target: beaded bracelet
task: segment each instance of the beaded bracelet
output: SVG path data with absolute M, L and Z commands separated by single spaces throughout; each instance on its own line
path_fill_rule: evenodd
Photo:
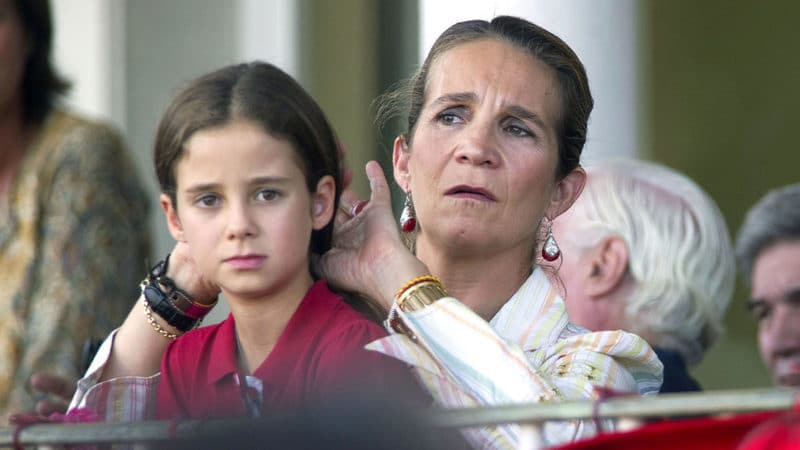
M 406 291 L 410 288 L 418 284 L 425 282 L 433 282 L 442 285 L 441 279 L 431 275 L 423 275 L 415 278 L 406 283 L 399 289 L 395 295 L 395 298 L 399 299 L 403 294 Z
M 142 301 L 144 313 L 148 322 L 154 330 L 169 340 L 175 340 L 178 336 L 177 334 L 171 333 L 160 325 L 154 318 L 152 314 L 152 310 L 146 299 Z

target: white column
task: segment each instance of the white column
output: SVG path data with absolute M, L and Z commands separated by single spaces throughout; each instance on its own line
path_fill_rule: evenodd
M 51 2 L 54 29 L 53 52 L 53 60 L 59 72 L 73 83 L 73 88 L 65 100 L 66 105 L 73 109 L 93 117 L 113 121 L 119 128 L 125 125 L 125 60 L 124 56 L 125 36 L 124 5 L 123 0 L 56 0 Z
M 562 38 L 576 53 L 586 67 L 595 104 L 590 120 L 587 143 L 583 155 L 584 162 L 611 156 L 634 156 L 645 153 L 640 144 L 646 141 L 646 122 L 642 117 L 646 110 L 643 82 L 646 78 L 643 72 L 646 68 L 643 62 L 639 45 L 641 38 L 641 5 L 635 0 L 457 0 L 420 0 L 420 20 L 421 36 L 420 61 L 424 57 L 438 35 L 449 26 L 459 21 L 473 19 L 489 19 L 499 15 L 512 15 L 522 17 L 547 29 Z
M 296 78 L 299 78 L 299 36 L 298 32 L 299 14 L 298 2 L 294 0 L 239 0 L 240 6 L 238 31 L 240 44 L 238 50 L 239 59 L 243 61 L 260 60 L 272 63 Z

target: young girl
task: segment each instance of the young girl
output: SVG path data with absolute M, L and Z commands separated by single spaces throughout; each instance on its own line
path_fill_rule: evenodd
M 158 127 L 154 155 L 157 174 L 162 192 L 161 202 L 170 232 L 179 243 L 185 243 L 196 266 L 206 281 L 218 285 L 230 304 L 231 315 L 220 324 L 192 330 L 177 338 L 151 318 L 157 314 L 178 329 L 190 329 L 203 310 L 165 279 L 167 261 L 156 267 L 145 288 L 145 312 L 152 327 L 172 341 L 162 360 L 156 415 L 159 419 L 250 415 L 324 400 L 353 388 L 375 390 L 411 376 L 404 367 L 391 359 L 363 349 L 366 344 L 387 334 L 382 328 L 351 308 L 321 280 L 315 281 L 310 271 L 310 253 L 323 254 L 331 245 L 333 220 L 340 190 L 340 167 L 335 136 L 318 105 L 291 77 L 270 64 L 254 63 L 226 67 L 197 79 L 175 97 Z

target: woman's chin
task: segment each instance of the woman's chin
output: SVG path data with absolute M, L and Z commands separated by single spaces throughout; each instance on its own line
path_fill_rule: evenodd
M 469 227 L 459 226 L 449 228 L 436 240 L 449 249 L 455 249 L 464 252 L 472 252 L 481 253 L 496 247 L 498 238 L 498 232 L 485 227 L 467 226 Z

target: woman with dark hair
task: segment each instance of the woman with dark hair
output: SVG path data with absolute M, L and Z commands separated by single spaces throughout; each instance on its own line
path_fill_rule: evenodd
M 84 120 L 57 107 L 57 99 L 70 85 L 56 73 L 50 61 L 52 30 L 49 3 L 45 0 L 0 0 L 0 325 L 0 414 L 33 408 L 34 398 L 27 387 L 32 373 L 45 370 L 73 380 L 81 373 L 82 348 L 89 338 L 101 339 L 124 317 L 130 296 L 135 292 L 141 268 L 149 251 L 146 198 L 119 135 L 108 126 Z
M 339 227 L 335 248 L 321 258 L 322 273 L 330 282 L 378 300 L 390 310 L 388 324 L 394 335 L 371 344 L 372 348 L 406 361 L 440 406 L 455 407 L 594 398 L 609 390 L 655 395 L 660 385 L 662 367 L 651 348 L 640 337 L 621 331 L 589 333 L 569 322 L 563 300 L 539 267 L 537 256 L 552 261 L 561 253 L 550 231 L 550 222 L 570 207 L 582 190 L 586 175 L 579 163 L 593 102 L 583 66 L 572 50 L 557 36 L 523 19 L 503 16 L 487 21 L 478 20 L 456 23 L 439 37 L 407 89 L 389 99 L 390 112 L 401 99 L 407 104 L 408 128 L 394 141 L 394 179 L 407 194 L 400 226 L 410 245 L 405 245 L 392 221 L 385 178 L 374 162 L 366 166 L 372 192 L 369 203 Z M 515 424 L 464 430 L 471 443 L 480 448 L 519 448 L 526 427 Z M 582 420 L 544 424 L 543 445 L 572 440 L 596 432 L 593 424 Z

